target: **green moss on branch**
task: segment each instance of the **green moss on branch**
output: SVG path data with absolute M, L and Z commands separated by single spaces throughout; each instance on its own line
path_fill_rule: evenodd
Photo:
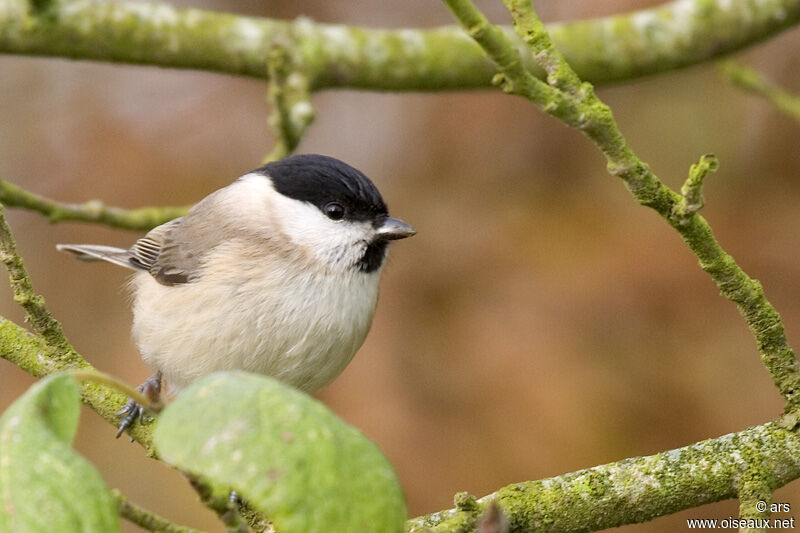
M 279 35 L 295 31 L 300 39 L 298 47 L 309 70 L 312 88 L 346 87 L 379 90 L 446 90 L 490 87 L 496 68 L 457 27 L 387 30 L 314 23 L 307 19 L 290 22 L 139 2 L 96 2 L 89 0 L 67 0 L 37 3 L 48 7 L 43 12 L 33 9 L 27 0 L 0 0 L 0 53 L 53 56 L 205 70 L 267 79 L 266 51 Z M 672 2 L 656 8 L 613 17 L 548 25 L 555 41 L 582 78 L 597 83 L 627 80 L 707 61 L 763 40 L 800 21 L 800 0 L 684 0 Z M 528 67 L 535 64 L 529 53 L 522 56 Z
M 800 464 L 796 459 L 800 450 L 800 436 L 794 431 L 786 430 L 778 420 L 766 424 L 651 456 L 632 458 L 547 479 L 513 484 L 477 500 L 477 504 L 439 512 L 413 519 L 407 523 L 407 532 L 429 532 L 474 531 L 478 520 L 491 501 L 497 501 L 508 520 L 511 531 L 593 531 L 648 521 L 663 515 L 738 496 L 742 482 L 751 480 L 744 473 L 756 468 L 768 474 L 767 491 L 780 487 L 800 476 Z M 759 497 L 764 490 L 754 492 L 748 487 L 745 492 L 748 498 Z
M 44 299 L 35 292 L 26 271 L 21 257 L 17 254 L 15 242 L 3 214 L 3 208 L 0 204 L 0 259 L 5 265 L 8 271 L 10 284 L 14 295 L 14 300 L 26 311 L 26 318 L 36 333 L 40 335 L 55 352 L 58 358 L 65 361 L 69 364 L 78 364 L 81 360 L 65 337 L 61 324 L 49 313 L 44 304 Z
M 45 216 L 51 222 L 74 221 L 99 223 L 118 228 L 139 231 L 145 231 L 185 214 L 188 207 L 147 207 L 128 210 L 106 206 L 101 201 L 91 201 L 80 205 L 63 203 L 47 199 L 25 190 L 16 185 L 0 180 L 0 203 L 13 207 L 18 207 L 38 212 Z
M 261 161 L 265 164 L 289 156 L 297 147 L 302 137 L 314 118 L 314 111 L 310 99 L 309 77 L 298 63 L 296 52 L 297 47 L 292 45 L 295 39 L 287 35 L 287 42 L 280 46 L 276 44 L 269 52 L 268 63 L 270 76 L 268 98 L 272 106 L 270 125 L 276 135 L 275 145 L 269 154 Z
M 8 269 L 15 300 L 25 309 L 28 321 L 36 334 L 31 333 L 0 316 L 0 356 L 39 378 L 59 371 L 81 370 L 93 370 L 92 366 L 74 350 L 68 341 L 59 322 L 46 309 L 43 298 L 35 293 L 31 281 L 17 252 L 13 236 L 2 214 L 2 206 L 0 206 L 0 258 Z M 88 382 L 82 386 L 82 399 L 102 417 L 114 425 L 118 423 L 117 411 L 125 404 L 126 397 L 110 388 L 96 383 Z M 149 426 L 137 423 L 131 430 L 131 437 L 142 444 L 150 455 L 154 455 Z
M 7 360 L 32 375 L 40 378 L 58 372 L 76 370 L 93 370 L 92 366 L 75 352 L 70 359 L 61 358 L 56 350 L 40 337 L 0 316 L 0 357 Z M 118 425 L 119 417 L 115 414 L 128 401 L 124 395 L 107 386 L 86 382 L 82 388 L 82 400 L 104 419 L 114 426 Z M 129 430 L 131 438 L 142 445 L 150 456 L 156 457 L 151 441 L 151 425 L 136 424 Z
M 147 531 L 163 533 L 201 533 L 200 531 L 192 528 L 175 524 L 159 516 L 154 513 L 131 502 L 118 490 L 114 489 L 111 493 L 117 502 L 120 516 Z
M 709 60 L 746 47 L 771 35 L 778 26 L 787 28 L 797 23 L 800 18 L 800 4 L 781 0 L 692 0 L 668 2 L 654 8 L 600 19 L 547 26 L 549 34 L 570 65 L 581 78 L 593 83 L 631 79 L 632 72 L 639 76 L 672 70 Z
M 512 15 L 516 31 L 531 48 L 531 53 L 548 74 L 546 84 L 524 69 L 516 45 L 486 19 L 469 0 L 444 0 L 468 32 L 498 66 L 504 90 L 527 98 L 549 114 L 582 132 L 593 141 L 606 158 L 609 172 L 620 177 L 638 202 L 658 212 L 680 235 L 697 257 L 701 266 L 712 278 L 724 296 L 735 303 L 756 339 L 762 360 L 778 389 L 787 401 L 787 410 L 800 407 L 800 364 L 787 341 L 781 317 L 768 301 L 759 282 L 749 277 L 719 245 L 707 221 L 694 210 L 686 208 L 686 198 L 668 188 L 628 146 L 607 105 L 598 99 L 590 83 L 580 81 L 562 55 L 553 45 L 528 0 L 503 0 Z M 691 197 L 698 183 L 697 176 L 686 190 Z M 691 2 L 682 2 L 687 9 Z
M 743 65 L 732 61 L 723 62 L 722 70 L 728 79 L 736 86 L 746 91 L 764 98 L 782 113 L 800 122 L 800 98 L 776 86 L 759 72 Z
M 678 224 L 683 224 L 688 223 L 692 215 L 700 210 L 704 205 L 704 199 L 702 193 L 702 188 L 705 177 L 710 173 L 715 172 L 718 167 L 718 159 L 712 154 L 707 154 L 702 156 L 699 162 L 691 166 L 689 176 L 682 187 L 681 190 L 682 199 L 675 207 L 672 217 L 677 219 Z

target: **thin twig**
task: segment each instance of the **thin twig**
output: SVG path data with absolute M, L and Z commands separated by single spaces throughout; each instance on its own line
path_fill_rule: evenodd
M 698 162 L 690 167 L 689 175 L 681 188 L 682 200 L 674 207 L 673 217 L 678 219 L 678 223 L 684 225 L 689 222 L 693 214 L 699 211 L 704 205 L 704 198 L 702 194 L 702 188 L 705 177 L 710 173 L 715 172 L 718 167 L 718 159 L 712 154 L 707 154 L 702 156 Z
M 252 531 L 245 519 L 239 511 L 239 505 L 231 493 L 231 488 L 221 488 L 210 483 L 198 476 L 184 472 L 184 476 L 198 495 L 203 505 L 215 512 L 229 533 L 251 533 Z M 263 516 L 255 513 L 247 518 L 256 523 L 265 520 Z
M 201 531 L 185 526 L 177 525 L 162 517 L 146 509 L 131 502 L 118 489 L 112 489 L 112 495 L 117 501 L 120 516 L 140 527 L 148 531 L 156 533 L 202 533 Z
M 94 370 L 80 370 L 70 372 L 75 378 L 82 382 L 91 382 L 105 385 L 117 390 L 149 411 L 154 412 L 158 412 L 164 407 L 160 400 L 155 401 L 136 389 L 123 382 L 117 378 L 108 374 Z
M 43 338 L 49 346 L 55 349 L 60 357 L 76 367 L 82 367 L 84 362 L 77 354 L 66 338 L 61 325 L 46 309 L 43 297 L 36 294 L 21 258 L 17 253 L 14 238 L 3 214 L 3 208 L 0 204 L 0 259 L 6 266 L 9 273 L 10 284 L 14 294 L 14 300 L 26 311 L 26 320 L 30 323 L 33 330 Z
M 732 61 L 726 61 L 721 64 L 722 71 L 729 80 L 736 86 L 746 91 L 764 98 L 782 113 L 800 122 L 800 98 L 778 87 L 759 72 L 742 64 Z
M 100 223 L 117 228 L 140 231 L 145 231 L 185 214 L 188 207 L 147 207 L 127 210 L 119 208 L 106 206 L 101 202 L 96 200 L 81 204 L 70 204 L 47 199 L 23 189 L 16 185 L 0 180 L 0 202 L 10 207 L 18 207 L 42 213 L 51 222 L 74 221 Z
M 759 282 L 749 277 L 718 244 L 707 221 L 695 211 L 689 217 L 675 216 L 676 208 L 685 198 L 663 184 L 644 162 L 629 148 L 608 107 L 595 94 L 592 85 L 583 81 L 577 87 L 573 71 L 554 47 L 542 24 L 530 22 L 539 20 L 528 0 L 503 0 L 513 17 L 515 29 L 530 47 L 532 55 L 549 74 L 546 83 L 532 75 L 524 67 L 519 52 L 500 29 L 490 24 L 469 0 L 444 0 L 468 32 L 498 66 L 500 73 L 495 79 L 505 91 L 525 97 L 549 114 L 582 132 L 592 140 L 606 157 L 609 172 L 621 178 L 639 203 L 655 210 L 675 229 L 698 258 L 701 266 L 713 279 L 724 296 L 736 304 L 755 337 L 764 363 L 779 391 L 787 401 L 787 410 L 800 405 L 800 364 L 787 341 L 781 317 L 767 299 Z

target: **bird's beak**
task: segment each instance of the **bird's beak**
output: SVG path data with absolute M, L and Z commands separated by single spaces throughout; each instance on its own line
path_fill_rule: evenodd
M 410 225 L 399 219 L 387 217 L 379 227 L 378 227 L 376 232 L 379 239 L 388 240 L 394 240 L 406 238 L 414 235 L 416 232 Z

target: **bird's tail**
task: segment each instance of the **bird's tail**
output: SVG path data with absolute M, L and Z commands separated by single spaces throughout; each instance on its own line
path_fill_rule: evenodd
M 112 263 L 116 265 L 134 270 L 138 269 L 129 261 L 130 255 L 130 251 L 116 247 L 101 245 L 86 245 L 58 244 L 56 246 L 57 250 L 74 254 L 77 259 L 85 261 L 96 261 L 100 260 Z

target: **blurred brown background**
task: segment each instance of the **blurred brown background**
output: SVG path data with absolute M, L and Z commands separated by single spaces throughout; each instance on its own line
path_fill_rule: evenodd
M 675 233 L 651 211 L 636 205 L 620 181 L 606 174 L 601 156 L 589 142 L 525 101 L 495 92 L 407 94 L 331 91 L 314 96 L 318 117 L 299 150 L 336 155 L 374 178 L 395 214 L 414 224 L 420 234 L 393 247 L 372 332 L 351 366 L 319 396 L 331 408 L 376 441 L 398 470 L 412 516 L 449 507 L 457 490 L 483 495 L 511 482 L 552 476 L 631 456 L 650 454 L 759 424 L 779 414 L 783 405 L 760 361 L 755 344 L 734 305 L 724 300 Z M 218 75 L 50 59 L 0 56 L 0 177 L 48 197 L 77 202 L 95 198 L 123 207 L 190 204 L 256 166 L 271 145 L 263 83 Z M 702 153 L 715 152 L 721 160 L 721 170 L 707 179 L 705 214 L 725 247 L 746 271 L 763 282 L 769 298 L 783 315 L 791 342 L 800 347 L 800 173 L 799 126 L 761 101 L 729 87 L 712 64 L 598 91 L 612 108 L 633 147 L 667 184 L 679 188 L 690 166 Z M 128 273 L 108 265 L 84 265 L 54 251 L 57 242 L 91 242 L 128 245 L 137 234 L 81 224 L 50 225 L 38 215 L 14 210 L 8 215 L 32 278 L 79 351 L 97 367 L 137 384 L 149 374 L 129 339 L 130 313 L 124 285 Z M 223 530 L 175 472 L 145 457 L 138 446 L 113 438 L 114 430 L 87 409 L 82 417 L 77 446 L 97 465 L 110 486 L 179 523 L 211 531 Z M 272 17 L 310 16 L 316 20 L 390 27 L 426 27 L 453 22 L 441 2 L 185 1 L 180 4 Z M 794 29 L 741 56 L 785 86 L 800 91 L 800 33 Z M 659 2 L 594 0 L 578 2 L 536 2 L 544 20 L 591 17 L 654 5 Z M 724 502 L 627 528 L 632 531 L 672 531 L 685 528 L 685 519 L 736 516 L 736 502 Z M 0 411 L 34 381 L 9 363 L 0 360 Z M 0 282 L 0 313 L 21 323 L 22 315 Z M 778 491 L 774 501 L 790 503 L 800 513 L 800 482 Z M 497 21 L 508 20 L 499 1 L 479 3 Z

